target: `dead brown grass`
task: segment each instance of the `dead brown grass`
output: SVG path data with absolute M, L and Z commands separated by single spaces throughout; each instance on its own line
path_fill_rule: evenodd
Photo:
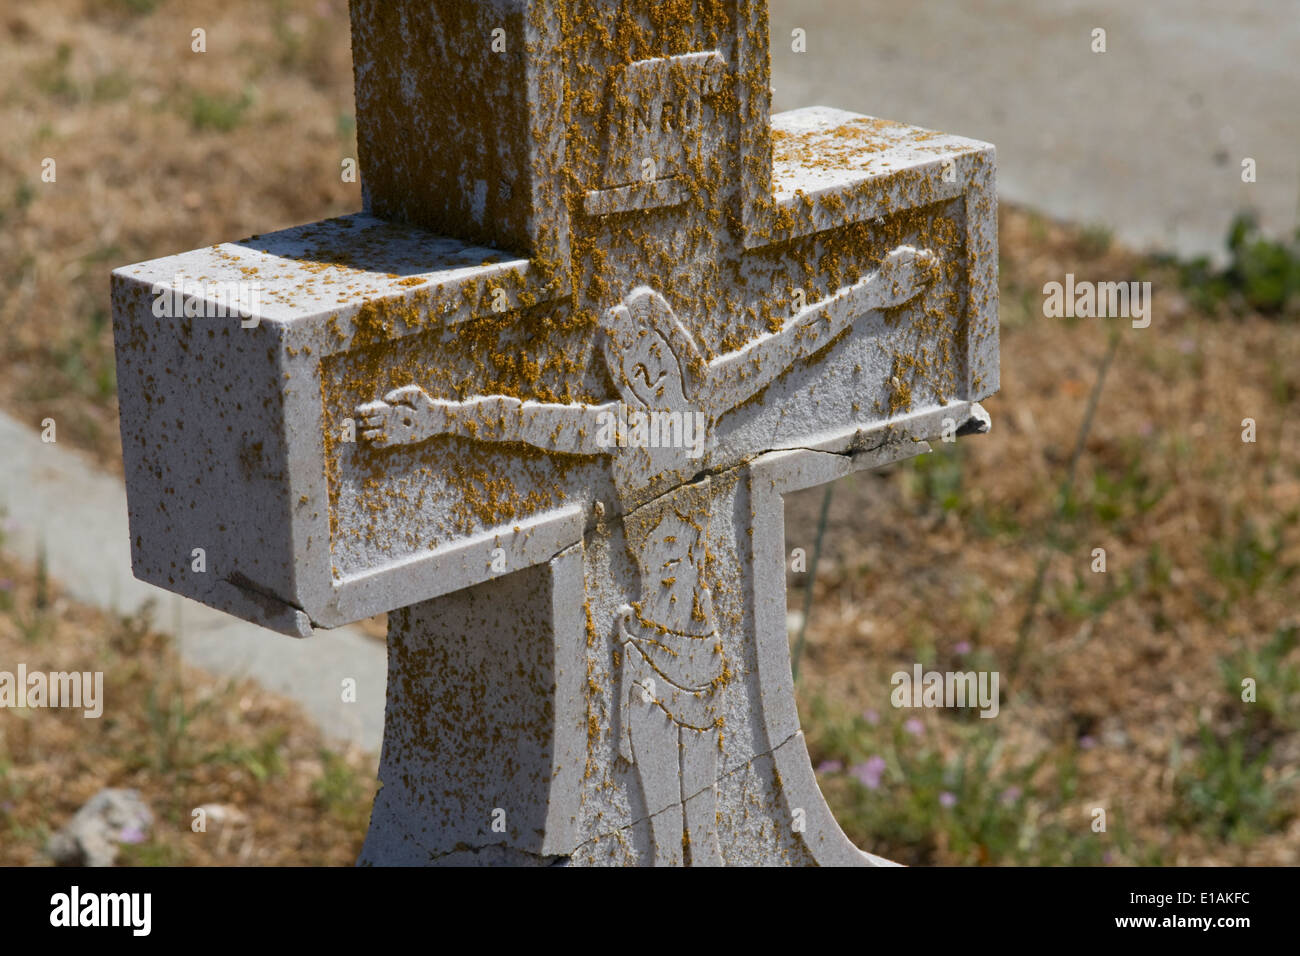
M 345 0 L 241 0 L 183 3 L 142 0 L 49 0 L 38 5 L 7 5 L 0 24 L 0 285 L 0 400 L 25 421 L 57 420 L 60 438 L 92 449 L 107 463 L 119 458 L 107 274 L 118 266 L 359 209 L 359 185 L 341 182 L 340 161 L 355 154 L 350 53 Z M 206 29 L 207 53 L 191 52 L 191 31 Z M 42 161 L 53 158 L 57 181 L 42 182 Z
M 1291 824 L 1244 846 L 1170 824 L 1179 812 L 1176 762 L 1196 757 L 1198 720 L 1222 729 L 1244 705 L 1225 692 L 1220 658 L 1264 644 L 1281 626 L 1300 624 L 1300 335 L 1294 325 L 1251 317 L 1209 317 L 1192 311 L 1166 271 L 1125 250 L 1094 251 L 1078 231 L 1009 209 L 1002 214 L 1002 390 L 986 404 L 995 425 L 990 435 L 964 440 L 937 471 L 903 465 L 886 474 L 855 477 L 836 491 L 811 621 L 800 697 L 805 712 L 815 698 L 889 713 L 889 675 L 920 660 L 937 670 L 966 670 L 976 654 L 1001 671 L 1006 702 L 996 722 L 1007 762 L 1068 750 L 1079 760 L 1079 792 L 1059 810 L 1086 831 L 1088 808 L 1103 807 L 1125 823 L 1133 842 L 1129 862 L 1294 864 L 1300 860 L 1300 800 L 1290 787 Z M 1057 549 L 1046 541 L 1069 458 L 1113 321 L 1043 319 L 1041 285 L 1068 272 L 1085 279 L 1153 279 L 1156 316 L 1150 329 L 1126 328 L 1079 465 L 1073 516 L 1061 522 Z M 810 490 L 788 504 L 789 546 L 810 548 L 822 493 Z M 1037 563 L 1050 554 L 1044 592 L 1018 676 L 1010 673 Z M 1267 778 L 1294 782 L 1300 763 L 1300 735 L 1289 731 L 1276 742 Z M 953 483 L 961 503 L 946 508 L 926 482 Z M 930 713 L 927 730 L 943 741 L 950 722 Z M 1258 443 L 1242 443 L 1242 419 L 1258 422 Z M 1107 573 L 1092 573 L 1093 548 L 1106 549 Z M 801 579 L 792 575 L 791 608 L 802 607 Z M 898 856 L 913 862 L 957 862 L 941 854 L 916 860 L 897 847 Z
M 125 864 L 214 865 L 351 865 L 359 852 L 375 790 L 373 758 L 360 753 L 341 753 L 329 746 L 296 706 L 249 681 L 223 681 L 181 665 L 168 640 L 140 620 L 122 620 L 68 601 L 29 570 L 0 557 L 0 668 L 13 673 L 21 661 L 29 671 L 103 671 L 105 711 L 98 719 L 67 709 L 5 709 L 0 724 L 0 866 L 48 864 L 43 849 L 48 838 L 102 787 L 136 788 L 153 811 L 154 825 L 145 843 L 123 846 L 120 861 Z M 220 805 L 241 821 L 223 828 L 211 814 L 204 832 L 193 832 L 195 808 Z

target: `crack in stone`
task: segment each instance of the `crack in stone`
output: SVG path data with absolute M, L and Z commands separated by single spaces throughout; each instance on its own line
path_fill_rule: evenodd
M 577 854 L 580 850 L 597 841 L 626 831 L 674 809 L 685 806 L 687 802 L 700 794 L 752 766 L 758 759 L 771 756 L 798 736 L 802 730 L 797 730 L 782 742 L 762 752 L 752 755 L 744 762 L 715 778 L 713 782 L 684 797 L 678 802 L 669 805 L 655 813 L 641 816 L 618 827 L 595 835 L 575 846 L 567 855 L 572 856 Z
M 427 862 L 432 863 L 462 853 L 468 853 L 477 857 L 486 852 L 498 850 L 507 855 L 512 854 L 529 858 L 549 866 L 562 866 L 567 865 L 570 855 L 566 854 L 541 854 L 511 846 L 507 843 L 498 842 L 476 846 L 459 846 L 451 850 L 440 853 L 429 853 Z
M 477 845 L 462 845 L 441 853 L 435 853 L 426 850 L 430 863 L 458 853 L 468 852 L 476 854 L 497 848 L 510 853 L 515 853 L 538 860 L 551 860 L 550 865 L 567 865 L 567 861 L 581 850 L 599 840 L 621 833 L 679 807 L 684 807 L 689 800 L 750 767 L 758 760 L 772 755 L 797 737 L 802 731 L 797 730 L 779 744 L 749 757 L 745 762 L 716 777 L 714 781 L 657 812 L 639 817 L 614 829 L 599 833 L 576 845 L 566 853 L 547 855 L 521 849 L 499 842 Z
M 304 608 L 274 593 L 264 586 L 259 584 L 237 571 L 222 579 L 227 583 L 241 590 L 257 597 L 263 598 L 305 614 Z M 262 600 L 256 603 L 263 604 Z
M 240 572 L 236 571 L 221 580 L 236 588 L 260 608 L 265 617 L 264 625 L 272 621 L 287 608 L 306 619 L 308 626 L 308 634 L 298 634 L 295 636 L 309 636 L 311 631 L 322 626 L 313 620 L 303 607 L 272 592 L 264 586 L 258 584 Z

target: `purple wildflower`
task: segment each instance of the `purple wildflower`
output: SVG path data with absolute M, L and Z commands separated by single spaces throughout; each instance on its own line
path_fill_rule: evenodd
M 886 761 L 878 755 L 870 757 L 866 762 L 854 766 L 850 772 L 867 789 L 875 790 L 879 787 L 883 773 L 886 768 Z

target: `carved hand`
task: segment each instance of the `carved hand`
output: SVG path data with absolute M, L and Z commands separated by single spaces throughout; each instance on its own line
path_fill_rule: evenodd
M 877 271 L 859 284 L 870 297 L 870 309 L 892 309 L 907 303 L 921 292 L 923 288 L 938 278 L 937 258 L 932 252 L 904 246 L 891 252 L 885 257 Z
M 378 445 L 409 444 L 422 441 L 447 430 L 447 405 L 434 400 L 419 386 L 412 385 L 396 389 L 385 395 L 384 400 L 360 405 L 356 411 L 362 422 L 364 438 Z

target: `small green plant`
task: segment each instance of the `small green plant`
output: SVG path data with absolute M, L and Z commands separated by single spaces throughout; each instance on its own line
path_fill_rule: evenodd
M 1230 598 L 1254 594 L 1265 584 L 1271 581 L 1282 583 L 1294 576 L 1297 567 L 1282 563 L 1283 545 L 1281 527 L 1274 527 L 1271 532 L 1260 528 L 1255 522 L 1248 519 L 1239 522 L 1229 534 L 1212 536 L 1207 549 L 1208 564 L 1213 575 L 1226 586 Z
M 97 76 L 93 82 L 91 93 L 93 100 L 97 102 L 109 102 L 124 98 L 131 92 L 132 84 L 131 77 L 124 70 L 116 69 Z
M 170 844 L 153 841 L 146 841 L 138 844 L 120 843 L 117 865 L 128 867 L 161 867 L 182 865 L 186 862 L 180 850 Z
M 67 101 L 77 99 L 77 89 L 68 72 L 73 52 L 71 45 L 65 41 L 57 45 L 53 57 L 38 65 L 34 72 L 34 79 L 37 87 L 49 96 Z
M 146 694 L 145 708 L 153 746 L 153 753 L 148 761 L 155 769 L 162 772 L 170 772 L 190 763 L 187 750 L 192 742 L 189 735 L 190 726 L 211 704 L 211 700 L 203 699 L 187 706 L 183 690 L 178 683 L 165 687 L 155 683 Z
M 275 0 L 272 11 L 272 24 L 275 37 L 279 44 L 278 59 L 281 66 L 290 70 L 302 67 L 306 54 L 306 44 L 304 34 L 291 25 L 289 6 L 284 0 Z
M 9 825 L 9 837 L 16 844 L 26 844 L 38 847 L 43 847 L 48 843 L 53 832 L 47 823 L 43 821 L 39 821 L 32 825 L 26 825 L 10 820 Z
M 1238 310 L 1249 308 L 1269 315 L 1295 311 L 1300 305 L 1300 229 L 1290 241 L 1280 241 L 1264 236 L 1259 229 L 1256 218 L 1251 213 L 1242 213 L 1235 218 L 1230 228 L 1226 243 L 1230 259 L 1227 269 L 1217 270 L 1206 256 L 1179 263 L 1180 283 L 1200 308 L 1211 309 L 1225 302 Z
M 1242 680 L 1248 678 L 1254 682 L 1255 701 L 1242 703 L 1248 726 L 1266 731 L 1300 732 L 1300 666 L 1290 658 L 1300 645 L 1300 626 L 1292 624 L 1278 628 L 1272 638 L 1258 652 L 1246 649 L 1220 660 L 1220 671 L 1229 700 L 1239 701 L 1243 691 Z
M 923 512 L 940 515 L 957 515 L 976 533 L 985 537 L 1019 535 L 1023 530 L 1014 510 L 973 500 L 965 488 L 964 446 L 960 441 L 936 443 L 931 453 L 918 456 L 903 464 L 899 471 L 906 495 L 918 504 Z
M 15 610 L 14 621 L 24 642 L 28 644 L 34 644 L 44 640 L 52 633 L 55 623 L 51 610 L 51 602 L 47 554 L 43 541 L 38 545 L 34 596 L 31 608 Z M 13 604 L 11 596 L 6 599 L 6 605 L 11 608 Z
M 962 506 L 963 469 L 960 443 L 942 443 L 930 454 L 918 456 L 909 463 L 909 478 L 913 491 L 927 507 L 946 513 L 960 510 Z
M 1288 782 L 1271 778 L 1267 771 L 1273 750 L 1268 745 L 1253 755 L 1247 749 L 1245 732 L 1239 728 L 1216 734 L 1203 720 L 1198 726 L 1199 746 L 1194 759 L 1182 767 L 1174 785 L 1179 804 L 1176 816 L 1183 825 L 1200 830 L 1210 836 L 1246 843 L 1284 823 L 1288 814 L 1279 804 L 1278 795 Z
M 1078 247 L 1082 256 L 1089 259 L 1098 258 L 1108 252 L 1112 244 L 1113 236 L 1109 228 L 1099 223 L 1082 227 L 1078 237 Z
M 11 209 L 0 206 L 0 225 L 7 221 L 11 211 L 16 212 L 20 217 L 32 203 L 36 196 L 35 189 L 30 181 L 23 179 L 18 182 L 14 189 Z M 33 263 L 30 257 L 21 262 L 14 263 L 14 270 L 16 274 L 21 274 L 32 269 Z
M 213 130 L 221 132 L 228 132 L 236 128 L 241 122 L 246 111 L 252 102 L 252 97 L 246 91 L 238 97 L 211 95 L 197 90 L 192 96 L 189 107 L 190 122 L 196 131 Z
M 345 820 L 352 821 L 363 819 L 368 809 L 366 800 L 367 789 L 356 770 L 337 754 L 328 750 L 321 750 L 320 754 L 323 764 L 323 774 L 312 783 L 312 793 L 319 806 L 326 811 Z
M 1300 643 L 1300 627 L 1289 625 L 1280 628 L 1260 650 L 1245 649 L 1218 660 L 1226 694 L 1220 720 L 1213 725 L 1204 719 L 1198 721 L 1198 745 L 1193 759 L 1184 764 L 1176 747 L 1172 758 L 1176 768 L 1175 791 L 1179 799 L 1178 820 L 1183 826 L 1244 844 L 1285 825 L 1297 814 L 1294 798 L 1296 774 L 1272 766 L 1277 740 L 1300 729 L 1295 706 L 1300 697 L 1300 668 L 1291 658 Z M 1253 701 L 1243 700 L 1242 678 L 1252 678 L 1256 695 Z
M 1290 243 L 1274 241 L 1262 235 L 1254 219 L 1249 216 L 1241 216 L 1233 223 L 1228 242 L 1232 263 L 1227 273 L 1228 279 L 1241 293 L 1249 307 L 1265 312 L 1281 312 L 1300 292 L 1300 229 Z
M 939 859 L 966 864 L 1096 864 L 1122 834 L 1111 840 L 1092 832 L 1081 808 L 1068 806 L 1074 800 L 1072 755 L 1042 753 L 1017 760 L 1005 752 L 1005 745 L 990 721 L 944 721 L 943 732 L 952 745 L 943 749 L 932 739 L 935 732 L 915 717 L 902 718 L 897 710 L 880 715 L 871 712 L 848 719 L 831 713 L 822 699 L 814 699 L 807 723 L 823 789 L 845 831 L 861 845 L 896 861 L 923 865 Z
M 7 613 L 12 611 L 14 607 L 13 592 L 14 585 L 12 580 L 7 578 L 0 578 L 0 612 Z M 8 518 L 6 510 L 0 506 L 0 546 L 4 546 L 5 538 L 5 529 Z M 0 759 L 0 778 L 3 778 L 3 763 Z
M 1115 475 L 1100 469 L 1094 474 L 1092 494 L 1090 504 L 1097 520 L 1104 524 L 1110 524 L 1123 518 L 1143 515 L 1158 503 L 1168 489 L 1168 485 L 1159 485 L 1147 474 L 1138 458 L 1134 457 L 1125 462 L 1124 470 Z
M 115 0 L 116 4 L 130 14 L 137 16 L 147 15 L 155 11 L 161 4 L 162 0 Z
M 151 599 L 129 614 L 119 615 L 109 636 L 108 646 L 113 653 L 129 661 L 135 662 L 142 656 L 148 645 L 155 602 Z
M 1041 214 L 1031 210 L 1029 213 L 1029 229 L 1032 240 L 1036 244 L 1040 244 L 1045 243 L 1048 237 L 1048 225 L 1047 221 Z
M 1072 585 L 1055 587 L 1050 603 L 1056 610 L 1073 619 L 1080 620 L 1098 616 L 1115 604 L 1133 593 L 1135 586 L 1132 575 L 1126 571 L 1116 574 L 1095 574 L 1090 571 L 1075 570 Z
M 50 345 L 49 358 L 51 365 L 58 369 L 60 376 L 52 377 L 48 385 L 50 394 L 66 393 L 70 388 L 78 394 L 101 401 L 112 397 L 116 392 L 116 369 L 110 339 L 105 335 L 108 325 L 108 312 L 101 307 L 89 311 L 84 320 L 71 321 L 58 340 Z
M 254 746 L 236 746 L 226 742 L 203 758 L 205 762 L 216 762 L 230 764 L 246 772 L 255 780 L 260 783 L 285 772 L 286 768 L 282 754 L 288 734 L 287 728 L 277 726 L 264 732 Z

